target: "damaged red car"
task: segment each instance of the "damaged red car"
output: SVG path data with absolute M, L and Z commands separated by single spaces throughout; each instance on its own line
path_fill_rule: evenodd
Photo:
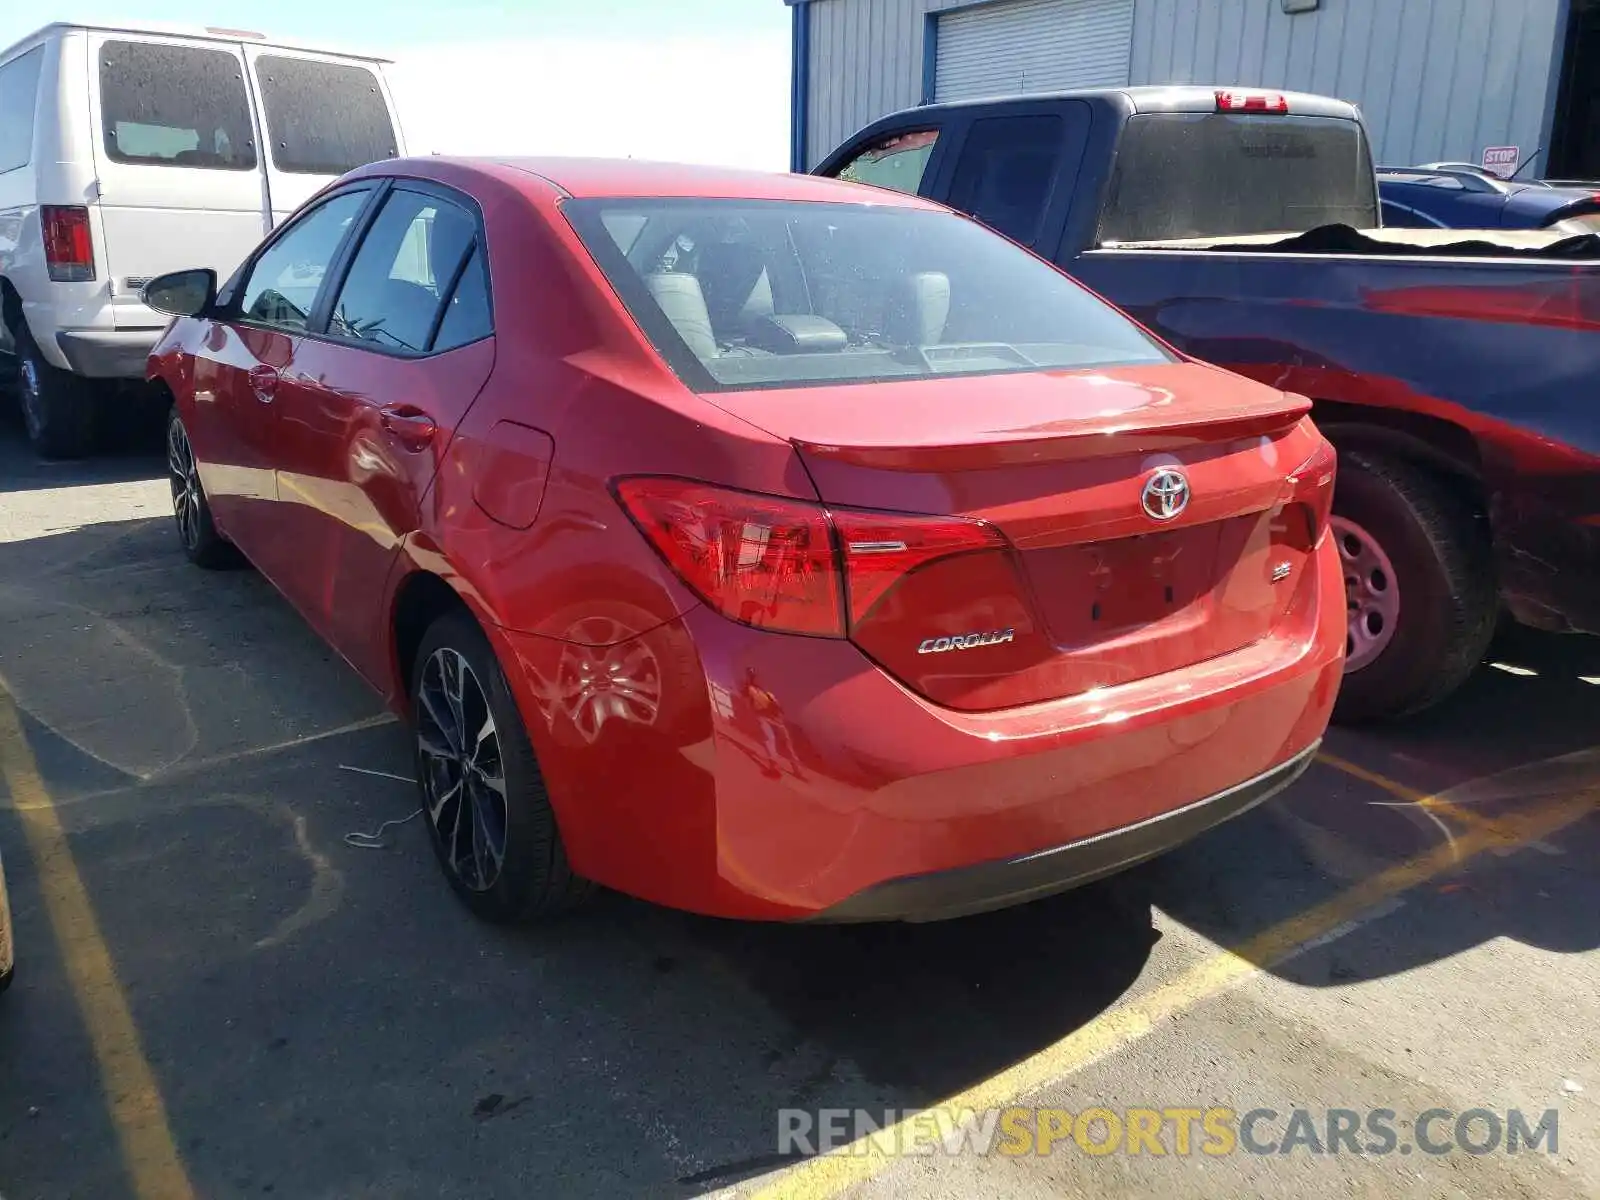
M 601 885 L 666 905 L 737 918 L 843 920 L 947 918 L 1036 898 L 1145 860 L 1266 799 L 1304 771 L 1325 729 L 1340 678 L 1346 631 L 1343 578 L 1327 530 L 1335 460 L 1302 399 L 1185 358 L 1047 263 L 968 219 L 916 198 L 824 179 L 603 161 L 432 159 L 379 163 L 348 175 L 276 230 L 230 280 L 184 271 L 150 282 L 148 302 L 177 316 L 149 362 L 174 399 L 168 441 L 176 522 L 185 553 L 207 567 L 243 554 L 410 723 L 423 812 L 446 877 L 474 912 L 498 920 L 552 913 Z

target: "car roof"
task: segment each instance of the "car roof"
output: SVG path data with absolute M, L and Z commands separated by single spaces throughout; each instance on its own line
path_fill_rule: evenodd
M 538 177 L 573 198 L 716 198 L 876 204 L 897 207 L 933 209 L 940 207 L 919 198 L 890 190 L 807 175 L 628 159 L 536 157 L 508 157 L 478 160 Z M 473 160 L 456 159 L 462 165 L 471 165 Z

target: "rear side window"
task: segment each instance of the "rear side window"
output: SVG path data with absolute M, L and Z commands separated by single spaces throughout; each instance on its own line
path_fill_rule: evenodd
M 980 119 L 972 124 L 958 160 L 950 192 L 949 205 L 970 214 L 998 232 L 1022 244 L 1031 245 L 1038 236 L 1054 180 L 1060 168 L 1065 128 L 1061 118 L 1053 114 Z
M 107 41 L 100 50 L 100 83 L 103 143 L 108 158 L 121 163 L 231 170 L 253 170 L 258 163 L 241 59 L 227 51 L 143 42 Z
M 334 307 L 328 331 L 336 336 L 367 342 L 377 347 L 411 353 L 427 351 L 446 296 L 473 249 L 477 231 L 475 219 L 462 208 L 431 195 L 398 189 L 392 192 L 360 245 Z
M 35 48 L 0 67 L 0 174 L 29 164 L 31 158 L 37 90 L 43 56 L 43 46 Z
M 254 63 L 262 96 L 273 165 L 283 172 L 338 176 L 358 166 L 397 156 L 397 136 L 376 74 L 368 67 L 262 54 Z
M 937 130 L 898 134 L 878 140 L 859 152 L 837 172 L 837 179 L 883 187 L 914 195 L 918 193 L 939 135 Z
M 488 282 L 484 269 L 482 249 L 476 248 L 464 270 L 448 304 L 432 349 L 438 351 L 456 348 L 489 336 L 492 332 L 491 308 Z
M 1132 116 L 1124 126 L 1100 224 L 1100 243 L 1302 232 L 1331 223 L 1371 229 L 1378 220 L 1375 175 L 1361 126 L 1355 121 L 1328 117 L 1165 113 Z

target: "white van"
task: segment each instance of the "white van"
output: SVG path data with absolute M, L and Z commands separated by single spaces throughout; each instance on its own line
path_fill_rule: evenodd
M 76 456 L 92 448 L 97 415 L 123 391 L 115 381 L 143 379 L 146 357 L 167 321 L 141 303 L 140 288 L 151 277 L 175 269 L 206 265 L 228 276 L 269 229 L 330 180 L 358 165 L 406 153 L 382 59 L 288 46 L 242 30 L 59 24 L 47 26 L 0 53 L 0 352 L 1 373 L 13 363 L 29 439 L 44 456 Z

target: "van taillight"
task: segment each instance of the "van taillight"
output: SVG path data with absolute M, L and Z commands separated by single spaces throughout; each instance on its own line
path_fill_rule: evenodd
M 1007 541 L 992 525 L 959 517 L 934 517 L 828 508 L 813 502 L 746 493 L 676 478 L 636 477 L 617 482 L 617 498 L 659 554 L 693 591 L 724 616 L 763 629 L 841 638 L 861 623 L 878 601 L 911 573 L 937 560 L 978 551 L 1007 549 Z
M 41 225 L 45 256 L 50 279 L 59 282 L 87 282 L 96 278 L 88 209 L 81 206 L 47 206 L 40 206 Z

